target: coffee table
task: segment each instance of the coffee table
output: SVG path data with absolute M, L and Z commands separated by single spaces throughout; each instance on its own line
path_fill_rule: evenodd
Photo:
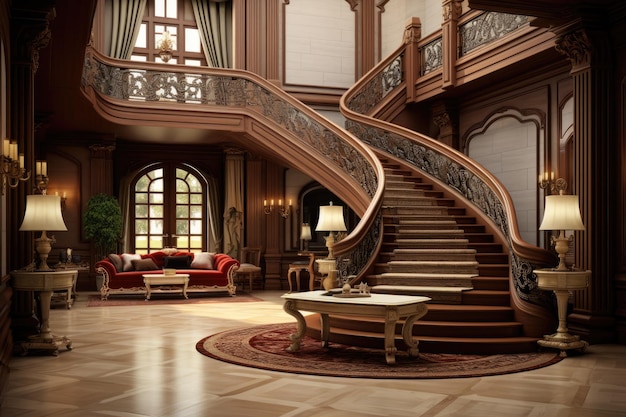
M 187 290 L 189 279 L 189 274 L 143 274 L 143 280 L 146 287 L 146 301 L 150 300 L 151 296 L 152 286 L 181 286 L 181 292 L 185 299 L 188 299 Z
M 386 294 L 373 294 L 369 297 L 344 298 L 327 295 L 327 291 L 311 291 L 307 292 L 286 294 L 281 297 L 285 299 L 284 311 L 296 318 L 298 326 L 295 334 L 290 335 L 291 344 L 287 349 L 290 353 L 300 350 L 300 344 L 306 330 L 306 322 L 301 311 L 321 313 L 321 332 L 322 346 L 327 346 L 330 332 L 329 314 L 365 316 L 370 317 L 378 317 L 384 319 L 384 343 L 386 362 L 391 365 L 395 363 L 395 355 L 397 351 L 395 344 L 395 327 L 398 320 L 404 318 L 404 323 L 402 327 L 402 336 L 409 355 L 415 357 L 418 353 L 418 341 L 413 338 L 412 329 L 414 322 L 425 315 L 428 310 L 426 303 L 430 297 Z

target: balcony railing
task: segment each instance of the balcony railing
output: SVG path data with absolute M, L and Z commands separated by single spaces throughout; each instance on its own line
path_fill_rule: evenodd
M 283 151 L 285 139 L 291 141 L 293 148 L 290 153 L 302 167 L 312 164 L 311 160 L 324 161 L 325 170 L 319 164 L 309 168 L 316 173 L 315 177 L 333 191 L 333 184 L 347 183 L 343 189 L 350 189 L 350 195 L 342 195 L 342 199 L 362 218 L 355 229 L 335 247 L 335 254 L 350 259 L 350 263 L 341 263 L 344 275 L 358 275 L 369 265 L 380 238 L 380 217 L 377 212 L 381 204 L 384 184 L 384 172 L 382 166 L 370 149 L 348 133 L 264 79 L 246 71 L 182 66 L 117 60 L 106 57 L 89 47 L 85 56 L 82 85 L 86 95 L 96 106 L 104 117 L 120 123 L 140 122 L 189 126 L 184 119 L 171 117 L 166 121 L 147 120 L 144 106 L 179 112 L 189 108 L 190 112 L 227 116 L 237 115 L 242 118 L 251 118 L 263 124 L 264 128 L 273 130 L 276 135 L 267 135 L 258 140 L 272 140 L 272 136 L 281 139 L 274 147 Z M 198 123 L 203 123 L 206 117 L 193 119 Z M 253 130 L 249 135 L 255 137 Z
M 362 103 L 405 103 L 417 80 L 399 80 L 393 89 L 381 88 L 381 80 L 389 79 L 398 67 L 403 69 L 403 73 L 421 74 L 408 67 L 424 69 L 424 63 L 419 53 L 415 58 L 416 62 L 407 62 L 406 57 L 411 55 L 407 52 L 410 45 L 404 44 L 354 85 L 342 98 L 340 105 L 341 111 L 348 120 L 346 126 L 350 132 L 367 144 L 410 165 L 447 185 L 485 214 L 501 232 L 509 246 L 511 254 L 511 271 L 517 295 L 523 300 L 534 304 L 546 306 L 546 295 L 537 289 L 536 278 L 533 273 L 533 269 L 546 266 L 553 258 L 544 250 L 527 243 L 522 239 L 518 230 L 513 203 L 506 189 L 492 174 L 482 168 L 464 154 L 424 135 L 372 117 L 374 106 L 366 106 Z M 432 37 L 427 41 L 419 44 L 419 49 L 432 48 Z M 435 63 L 429 64 L 429 68 L 434 67 Z

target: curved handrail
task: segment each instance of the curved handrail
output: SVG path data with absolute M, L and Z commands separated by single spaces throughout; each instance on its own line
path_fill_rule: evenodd
M 511 252 L 511 272 L 515 285 L 517 295 L 524 300 L 540 305 L 545 304 L 545 297 L 536 288 L 536 278 L 532 272 L 535 267 L 543 267 L 553 264 L 554 256 L 547 251 L 525 242 L 521 237 L 518 229 L 514 206 L 509 193 L 497 178 L 477 163 L 462 153 L 420 133 L 368 116 L 375 107 L 372 103 L 379 103 L 396 95 L 406 94 L 406 89 L 414 87 L 402 80 L 396 80 L 395 84 L 382 85 L 393 77 L 384 75 L 385 70 L 405 67 L 404 57 L 406 45 L 402 45 L 363 77 L 340 98 L 340 110 L 348 120 L 347 127 L 353 134 L 369 145 L 381 151 L 407 163 L 433 177 L 455 190 L 472 204 L 497 226 L 504 236 Z
M 260 76 L 249 71 L 129 61 L 109 58 L 88 45 L 86 52 L 82 78 L 83 92 L 102 116 L 116 123 L 127 124 L 140 122 L 161 125 L 220 129 L 225 130 L 229 128 L 247 132 L 250 137 L 264 140 L 263 147 L 284 158 L 284 153 L 288 152 L 291 161 L 297 163 L 299 169 L 315 178 L 337 194 L 360 216 L 361 220 L 351 233 L 334 247 L 335 254 L 345 257 L 350 253 L 356 253 L 351 261 L 354 272 L 358 274 L 367 269 L 372 261 L 372 253 L 379 244 L 380 234 L 376 231 L 380 222 L 378 215 L 384 191 L 384 169 L 371 149 L 349 133 Z M 230 122 L 221 124 L 213 118 L 206 118 L 207 113 L 218 114 Z M 178 112 L 182 117 L 163 117 L 164 112 Z M 285 146 L 286 139 L 290 146 Z

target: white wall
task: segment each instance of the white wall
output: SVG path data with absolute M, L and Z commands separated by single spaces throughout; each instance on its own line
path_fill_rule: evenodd
M 515 207 L 519 229 L 523 240 L 533 244 L 538 244 L 537 183 L 538 174 L 537 159 L 537 151 L 541 135 L 535 123 L 531 121 L 522 122 L 517 117 L 501 117 L 492 122 L 484 133 L 473 136 L 469 142 L 468 155 L 482 165 L 497 177 L 509 191 Z
M 442 20 L 442 9 L 441 0 L 391 0 L 385 6 L 385 12 L 382 13 L 381 20 L 382 29 L 381 34 L 381 58 L 384 58 L 399 47 L 402 43 L 404 30 L 408 21 L 413 17 L 419 17 L 422 25 L 422 38 L 440 29 Z
M 350 87 L 355 81 L 355 16 L 348 3 L 344 1 L 334 0 L 292 0 L 285 6 L 285 84 L 342 88 Z

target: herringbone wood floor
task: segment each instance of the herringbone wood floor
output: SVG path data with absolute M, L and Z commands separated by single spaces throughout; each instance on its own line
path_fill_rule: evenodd
M 213 360 L 195 351 L 195 343 L 203 337 L 222 330 L 254 324 L 288 322 L 294 319 L 283 311 L 280 291 L 254 291 L 265 301 L 245 303 L 220 303 L 185 305 L 154 305 L 123 307 L 86 307 L 86 294 L 81 294 L 72 310 L 52 309 L 51 324 L 54 333 L 67 335 L 72 339 L 74 350 L 61 352 L 58 357 L 32 356 L 14 358 L 8 384 L 0 411 L 0 416 L 63 416 L 67 417 L 110 416 L 212 416 L 316 416 L 482 416 L 516 417 L 539 416 L 578 417 L 614 417 L 626 415 L 626 346 L 592 345 L 585 355 L 567 358 L 556 365 L 524 373 L 480 378 L 425 380 L 350 379 L 289 374 L 245 368 Z

